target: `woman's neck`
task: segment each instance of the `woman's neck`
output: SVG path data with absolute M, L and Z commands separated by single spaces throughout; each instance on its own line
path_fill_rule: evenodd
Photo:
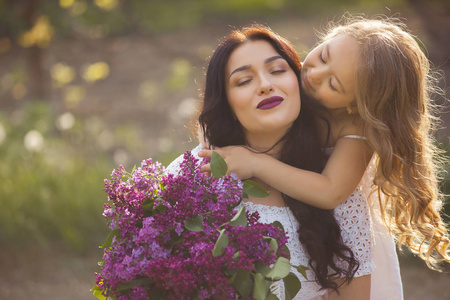
M 277 135 L 273 136 L 268 134 L 258 136 L 252 135 L 251 137 L 247 137 L 247 145 L 253 149 L 258 152 L 265 153 L 279 159 L 283 142 L 279 140 L 283 139 L 283 135 Z

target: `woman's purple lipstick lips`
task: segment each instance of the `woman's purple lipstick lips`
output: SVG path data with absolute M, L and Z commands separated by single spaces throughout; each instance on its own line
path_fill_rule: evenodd
M 268 98 L 264 99 L 258 103 L 257 108 L 258 109 L 263 109 L 263 110 L 272 108 L 279 105 L 284 99 L 282 97 L 276 96 L 275 96 Z

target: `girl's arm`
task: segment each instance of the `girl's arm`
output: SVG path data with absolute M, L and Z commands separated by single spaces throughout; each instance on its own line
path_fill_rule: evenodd
M 345 300 L 349 299 L 356 300 L 370 300 L 371 279 L 371 275 L 364 275 L 366 276 L 357 277 L 353 278 L 350 284 L 341 285 L 338 290 L 339 290 L 339 295 L 333 291 L 328 294 L 328 300 L 338 300 L 340 299 Z
M 242 179 L 254 177 L 258 178 L 279 191 L 293 198 L 313 206 L 324 209 L 333 209 L 350 196 L 360 181 L 371 158 L 372 153 L 365 140 L 348 138 L 340 138 L 335 145 L 334 150 L 321 174 L 296 168 L 286 164 L 266 154 L 258 154 L 240 146 L 232 146 L 221 148 L 216 150 L 226 161 L 229 173 L 235 173 Z M 199 152 L 199 157 L 210 157 L 213 150 L 203 150 Z M 210 171 L 209 165 L 202 166 L 202 171 Z

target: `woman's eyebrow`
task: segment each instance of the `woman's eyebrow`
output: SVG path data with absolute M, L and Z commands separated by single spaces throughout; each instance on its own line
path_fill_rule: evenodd
M 277 55 L 278 56 L 274 56 L 269 58 L 265 60 L 265 64 L 267 64 L 275 60 L 280 59 L 285 59 L 281 56 Z
M 232 71 L 230 75 L 229 74 L 229 78 L 235 73 L 237 72 L 246 70 L 250 68 L 250 65 L 245 65 L 240 67 L 239 67 Z M 277 55 L 278 56 L 273 56 L 268 58 L 264 61 L 265 63 L 266 64 L 267 64 L 275 60 L 280 59 L 285 59 L 281 56 Z
M 229 76 L 230 79 L 232 75 L 237 72 L 249 69 L 250 67 L 250 65 L 246 65 L 239 67 L 232 71 L 230 75 Z

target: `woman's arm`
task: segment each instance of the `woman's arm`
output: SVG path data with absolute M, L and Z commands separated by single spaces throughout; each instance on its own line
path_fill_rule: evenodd
M 321 174 L 296 168 L 283 163 L 268 155 L 254 153 L 242 146 L 232 146 L 221 148 L 216 150 L 227 162 L 229 173 L 235 173 L 242 179 L 254 177 L 258 178 L 274 188 L 293 198 L 313 206 L 324 209 L 333 209 L 350 196 L 360 181 L 371 158 L 372 153 L 365 140 L 346 138 L 340 138 L 336 144 L 334 150 Z M 213 150 L 203 150 L 199 152 L 199 157 L 210 157 Z M 209 171 L 209 165 L 204 165 L 201 171 Z

